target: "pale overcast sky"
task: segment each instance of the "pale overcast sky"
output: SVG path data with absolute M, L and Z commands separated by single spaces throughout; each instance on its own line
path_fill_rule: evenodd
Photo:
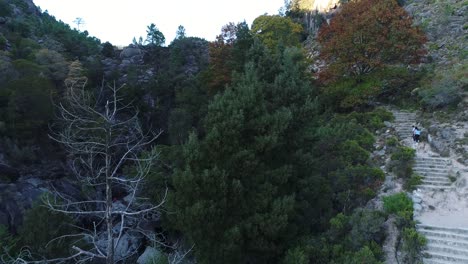
M 178 0 L 174 1 L 170 0 L 32 0 L 36 5 L 40 7 L 42 11 L 48 10 L 49 14 L 55 16 L 57 20 L 61 20 L 73 27 L 77 26 L 72 22 L 78 17 L 83 18 L 85 24 L 80 26 L 80 30 L 87 30 L 89 34 L 98 38 L 103 42 L 108 41 L 115 45 L 125 46 L 132 42 L 134 36 L 137 40 L 141 35 L 145 40 L 147 26 L 153 22 L 165 36 L 167 45 L 174 39 L 178 26 L 182 24 L 185 28 L 187 36 L 199 37 L 211 41 L 220 34 L 222 26 L 231 22 L 237 23 L 245 20 L 250 26 L 255 18 L 266 13 L 270 15 L 278 14 L 278 10 L 284 5 L 284 0 Z

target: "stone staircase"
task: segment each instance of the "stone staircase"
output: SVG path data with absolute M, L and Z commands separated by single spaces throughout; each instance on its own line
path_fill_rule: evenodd
M 412 137 L 412 126 L 416 124 L 416 115 L 415 113 L 405 112 L 393 112 L 394 118 L 395 116 L 394 125 L 395 129 L 400 139 L 404 140 L 405 139 L 411 139 Z
M 444 191 L 449 190 L 454 188 L 452 182 L 449 177 L 449 173 L 451 164 L 451 160 L 446 158 L 434 157 L 423 157 L 417 155 L 415 158 L 415 162 L 413 167 L 413 171 L 419 175 L 423 177 L 422 184 L 417 187 L 422 190 Z
M 423 261 L 426 264 L 438 264 L 461 263 L 468 263 L 468 229 L 460 228 L 455 228 L 441 227 L 419 224 L 416 229 L 427 238 L 427 247 Z
M 416 149 L 416 156 L 414 162 L 413 171 L 422 177 L 422 184 L 417 187 L 422 197 L 431 197 L 435 194 L 445 193 L 448 194 L 455 190 L 455 186 L 449 176 L 452 166 L 452 162 L 450 158 L 439 157 L 437 153 L 427 152 L 412 141 L 412 126 L 417 125 L 416 114 L 402 111 L 392 111 L 395 117 L 394 126 L 396 132 L 403 144 Z M 450 223 L 454 221 L 447 221 L 447 226 L 444 221 L 439 222 L 439 224 L 420 222 L 416 227 L 419 233 L 425 236 L 427 240 L 427 246 L 423 253 L 423 264 L 433 264 L 468 263 L 468 219 L 466 219 L 466 229 L 464 224 L 460 226 L 454 227 Z M 430 210 L 436 210 L 439 208 L 434 208 Z M 455 215 L 447 217 L 456 217 Z M 422 213 L 419 210 L 418 214 Z

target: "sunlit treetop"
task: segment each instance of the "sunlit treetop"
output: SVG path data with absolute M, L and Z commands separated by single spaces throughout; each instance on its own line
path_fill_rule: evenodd
M 327 62 L 327 68 L 322 74 L 323 79 L 340 76 L 361 76 L 389 64 L 405 64 L 418 63 L 420 59 L 425 53 L 423 46 L 427 38 L 419 28 L 413 26 L 413 21 L 406 11 L 398 5 L 396 0 L 354 0 L 342 6 L 342 10 L 327 24 L 323 25 L 318 34 L 318 40 L 321 45 L 321 58 Z

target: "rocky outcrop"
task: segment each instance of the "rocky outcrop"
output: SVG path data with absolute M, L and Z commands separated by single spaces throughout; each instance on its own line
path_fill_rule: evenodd
M 162 255 L 161 252 L 156 249 L 152 247 L 147 247 L 143 253 L 137 260 L 137 264 L 141 264 L 154 263 L 152 262 L 157 263 L 157 262 Z
M 25 212 L 32 207 L 33 203 L 39 202 L 41 194 L 49 193 L 56 191 L 66 194 L 72 197 L 81 197 L 81 190 L 72 182 L 66 178 L 56 179 L 52 180 L 39 177 L 27 176 L 21 176 L 18 180 L 13 183 L 0 183 L 0 225 L 3 225 L 9 228 L 13 233 L 16 232 L 23 222 L 23 217 Z
M 453 0 L 442 1 L 420 0 L 407 0 L 405 8 L 409 14 L 413 16 L 416 24 L 422 27 L 427 34 L 429 42 L 427 46 L 430 55 L 435 63 L 444 66 L 450 65 L 459 61 L 465 49 L 466 43 L 465 36 L 467 32 L 466 24 L 466 15 L 468 12 L 468 6 L 461 1 Z

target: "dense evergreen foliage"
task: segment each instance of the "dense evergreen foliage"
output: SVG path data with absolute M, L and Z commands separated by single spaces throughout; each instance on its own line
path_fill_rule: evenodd
M 103 80 L 123 85 L 122 105 L 131 104 L 139 109 L 138 117 L 145 130 L 163 130 L 156 143 L 161 152 L 159 166 L 152 170 L 142 191 L 156 203 L 168 187 L 168 199 L 158 231 L 165 235 L 181 239 L 188 248 L 194 245 L 192 254 L 199 263 L 383 263 L 382 244 L 385 238 L 382 226 L 391 212 L 400 216 L 408 252 L 425 243 L 411 228 L 411 217 L 405 197 L 395 196 L 385 201 L 385 212 L 363 209 L 368 201 L 375 197 L 385 174 L 369 159 L 374 147 L 374 132 L 393 116 L 383 109 L 374 107 L 375 101 L 412 89 L 411 72 L 394 64 L 410 62 L 419 58 L 424 37 L 417 29 L 412 28 L 406 13 L 395 1 L 352 0 L 331 22 L 330 26 L 324 25 L 318 39 L 323 45 L 322 56 L 328 63 L 324 74 L 326 81 L 314 79 L 307 53 L 302 45 L 307 35 L 301 24 L 294 22 L 293 16 L 263 15 L 254 20 L 251 28 L 244 22 L 224 26 L 216 40 L 211 42 L 195 37 L 186 37 L 184 27 L 179 27 L 176 39 L 164 47 L 165 38 L 153 23 L 147 27 L 147 43 L 135 42 L 130 48 L 140 55 L 138 63 L 123 68 L 119 50 L 107 42 L 101 45 L 99 40 L 69 27 L 46 12 L 42 13 L 24 7 L 23 16 L 13 17 L 10 1 L 0 0 L 0 15 L 9 18 L 0 31 L 0 145 L 25 150 L 23 165 L 36 162 L 41 156 L 64 155 L 62 150 L 47 140 L 48 126 L 54 120 L 54 103 L 61 102 L 73 84 L 85 85 L 90 94 L 105 96 L 97 87 Z M 13 252 L 25 244 L 42 257 L 54 257 L 54 252 L 66 252 L 66 247 L 44 249 L 40 245 L 68 230 L 61 222 L 80 224 L 93 222 L 88 219 L 71 219 L 49 214 L 47 220 L 59 227 L 53 232 L 45 227 L 35 231 L 37 218 L 46 216 L 45 208 L 35 207 L 28 213 L 20 233 L 11 234 L 0 228 L 0 246 Z M 410 166 L 414 152 L 395 146 L 394 169 L 400 177 L 411 178 Z M 365 42 L 355 45 L 357 31 Z M 11 164 L 15 164 L 14 154 L 6 152 Z M 381 31 L 388 35 L 370 38 Z M 135 168 L 123 166 L 127 172 Z M 407 257 L 416 260 L 416 254 Z

